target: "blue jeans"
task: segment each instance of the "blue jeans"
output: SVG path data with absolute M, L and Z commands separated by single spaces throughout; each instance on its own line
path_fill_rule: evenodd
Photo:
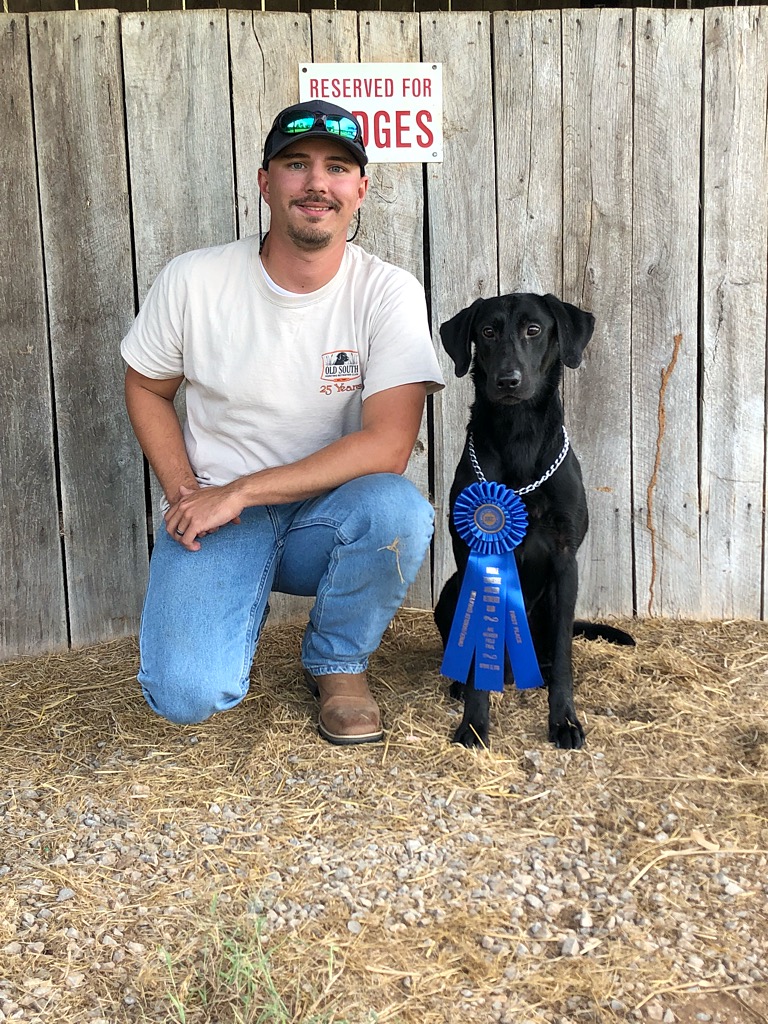
M 141 622 L 139 679 L 148 704 L 160 715 L 177 724 L 202 722 L 214 713 L 237 705 L 247 693 L 251 664 L 267 611 L 270 591 L 316 597 L 302 643 L 301 662 L 314 675 L 363 672 L 420 567 L 433 533 L 433 508 L 410 482 L 395 474 L 377 474 L 355 479 L 324 495 L 299 503 L 245 508 L 239 525 L 233 523 L 201 539 L 201 550 L 190 553 L 160 529 L 152 556 L 148 588 Z

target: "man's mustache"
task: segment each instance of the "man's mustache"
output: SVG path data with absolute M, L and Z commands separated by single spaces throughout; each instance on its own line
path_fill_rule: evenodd
M 340 204 L 333 200 L 327 197 L 314 194 L 309 194 L 305 196 L 291 201 L 289 205 L 294 206 L 301 206 L 309 204 L 325 205 L 337 212 L 340 208 Z

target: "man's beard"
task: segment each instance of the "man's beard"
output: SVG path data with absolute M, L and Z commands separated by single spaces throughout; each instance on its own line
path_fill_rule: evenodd
M 307 251 L 316 251 L 326 247 L 331 243 L 334 235 L 330 231 L 308 225 L 298 226 L 289 223 L 287 227 L 287 232 L 290 238 L 298 247 Z
M 316 251 L 328 246 L 333 239 L 333 233 L 327 229 L 308 224 L 297 225 L 288 221 L 287 232 L 290 238 L 298 247 L 308 251 Z M 292 201 L 291 206 L 299 206 L 303 204 L 326 203 L 334 210 L 338 212 L 339 205 L 322 197 L 316 196 L 306 196 L 299 200 Z

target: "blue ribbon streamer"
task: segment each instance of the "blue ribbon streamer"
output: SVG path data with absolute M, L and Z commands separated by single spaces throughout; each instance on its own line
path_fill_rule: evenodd
M 531 637 L 514 552 L 523 539 L 527 529 L 527 513 L 523 503 L 516 492 L 496 482 L 485 481 L 471 485 L 459 494 L 453 510 L 454 523 L 459 534 L 469 547 L 470 552 L 441 668 L 444 676 L 466 684 L 473 658 L 475 663 L 474 684 L 477 690 L 502 691 L 504 687 L 504 653 L 508 653 L 517 689 L 544 686 Z

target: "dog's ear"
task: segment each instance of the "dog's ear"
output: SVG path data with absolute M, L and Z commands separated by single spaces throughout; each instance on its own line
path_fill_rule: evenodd
M 444 348 L 454 363 L 456 376 L 461 377 L 467 374 L 470 367 L 472 357 L 471 334 L 472 324 L 479 305 L 485 300 L 478 298 L 473 303 L 440 326 L 440 336 Z
M 591 313 L 583 311 L 579 307 L 563 301 L 550 293 L 543 297 L 557 324 L 559 340 L 560 354 L 563 363 L 570 368 L 576 368 L 580 365 L 583 353 L 593 334 L 595 319 Z

